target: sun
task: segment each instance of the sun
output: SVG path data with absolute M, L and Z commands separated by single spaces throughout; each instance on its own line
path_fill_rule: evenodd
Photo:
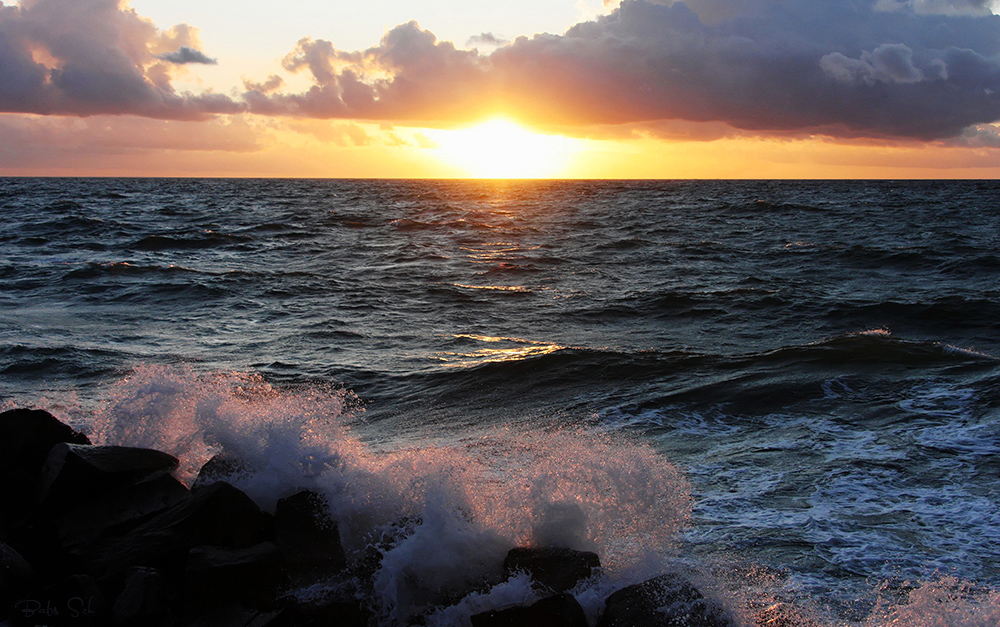
M 428 133 L 436 144 L 434 151 L 438 158 L 448 164 L 459 168 L 472 178 L 554 178 L 564 176 L 573 156 L 579 151 L 578 140 L 556 135 L 545 135 L 532 132 L 506 119 L 498 118 L 467 128 L 452 130 L 438 130 Z

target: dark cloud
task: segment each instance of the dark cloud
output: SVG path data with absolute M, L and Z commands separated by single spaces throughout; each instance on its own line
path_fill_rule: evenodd
M 573 27 L 563 35 L 542 34 L 517 40 L 489 55 L 456 49 L 411 22 L 391 30 L 377 48 L 344 53 L 325 40 L 302 40 L 285 62 L 286 70 L 311 72 L 315 85 L 305 93 L 289 94 L 250 89 L 245 96 L 252 110 L 263 113 L 366 119 L 442 121 L 475 118 L 491 112 L 505 112 L 539 123 L 582 125 L 640 123 L 667 120 L 721 122 L 735 128 L 760 132 L 802 132 L 854 137 L 905 137 L 927 139 L 956 136 L 969 126 L 1000 120 L 1000 21 L 981 0 L 693 0 L 673 3 L 627 0 L 611 14 Z
M 193 46 L 193 29 L 183 24 L 164 32 L 115 0 L 24 0 L 17 6 L 0 6 L 0 111 L 67 115 L 130 114 L 163 119 L 200 119 L 219 113 L 234 113 L 243 109 L 243 105 L 225 96 L 210 93 L 198 95 L 176 93 L 170 85 L 169 71 L 164 63 L 211 62 Z M 157 55 L 161 48 L 177 52 Z
M 213 65 L 217 64 L 217 60 L 209 57 L 197 49 L 186 46 L 181 46 L 176 52 L 160 55 L 157 58 L 177 64 L 187 64 L 192 63 Z
M 468 39 L 466 43 L 466 47 L 479 46 L 490 47 L 494 48 L 504 46 L 511 42 L 499 35 L 496 35 L 490 32 L 488 32 L 473 36 Z

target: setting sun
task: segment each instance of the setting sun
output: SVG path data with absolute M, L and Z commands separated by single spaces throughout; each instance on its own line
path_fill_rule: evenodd
M 495 119 L 466 129 L 433 131 L 428 133 L 438 146 L 433 150 L 441 160 L 462 170 L 472 178 L 548 178 L 566 176 L 567 169 L 575 153 L 581 150 L 581 141 L 554 135 L 543 135 L 529 131 L 506 119 Z

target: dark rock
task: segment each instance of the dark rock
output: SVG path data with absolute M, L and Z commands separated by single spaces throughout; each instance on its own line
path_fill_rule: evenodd
M 159 568 L 170 576 L 181 575 L 185 569 L 188 549 L 201 545 L 209 545 L 227 548 L 245 548 L 273 539 L 273 521 L 271 516 L 261 511 L 247 495 L 229 484 L 217 483 L 203 489 L 132 530 L 122 538 L 103 539 L 88 545 L 83 552 L 99 575 L 103 577 L 120 574 L 133 567 L 140 566 Z
M 177 608 L 178 600 L 174 590 L 163 573 L 155 568 L 137 567 L 128 571 L 125 577 L 124 587 L 113 605 L 112 614 L 115 625 L 121 627 L 173 627 L 179 624 Z
M 586 617 L 581 606 L 571 594 L 565 593 L 542 599 L 529 605 L 507 607 L 478 614 L 471 616 L 472 627 L 587 627 Z
M 711 603 L 689 582 L 679 575 L 668 573 L 638 584 L 622 588 L 607 598 L 605 609 L 597 623 L 597 627 L 731 627 L 731 623 L 720 608 Z
M 150 449 L 112 446 L 88 446 L 60 443 L 52 447 L 41 471 L 39 493 L 39 507 L 44 512 L 61 512 L 152 476 L 169 473 L 177 467 L 179 461 L 171 455 Z
M 0 514 L 6 521 L 19 517 L 35 499 L 35 489 L 39 475 L 51 448 L 57 444 L 65 442 L 82 445 L 90 444 L 88 438 L 59 421 L 47 412 L 40 410 L 16 409 L 0 413 L 0 491 Z
M 245 462 L 229 455 L 222 453 L 213 456 L 201 468 L 191 487 L 191 491 L 196 491 L 220 481 L 227 482 L 232 478 L 240 474 L 248 472 L 251 468 Z
M 6 469 L 15 466 L 23 469 L 31 475 L 37 477 L 52 447 L 59 443 L 68 443 L 82 445 L 91 444 L 87 436 L 78 432 L 58 420 L 49 413 L 41 410 L 15 409 L 0 413 L 0 468 Z
M 274 602 L 287 582 L 278 548 L 273 542 L 266 542 L 247 548 L 231 549 L 206 546 L 194 547 L 189 554 L 187 564 L 187 591 L 185 596 L 190 610 L 194 616 L 212 608 L 233 604 L 265 610 L 274 609 Z
M 509 577 L 518 572 L 525 572 L 531 576 L 534 581 L 545 588 L 557 593 L 564 592 L 571 589 L 580 581 L 590 577 L 594 569 L 601 567 L 598 554 L 566 548 L 550 547 L 519 547 L 511 550 L 504 561 L 504 576 Z
M 93 541 L 100 537 L 121 535 L 170 507 L 190 497 L 188 490 L 178 481 L 170 475 L 159 475 L 124 487 L 90 501 L 84 502 L 65 515 L 56 517 L 54 525 L 64 546 L 73 546 Z
M 309 491 L 302 491 L 294 495 L 280 500 L 276 504 L 274 523 L 276 539 L 292 577 L 301 583 L 324 576 L 328 576 L 344 569 L 346 565 L 346 559 L 341 543 L 337 523 L 330 517 L 328 502 L 322 495 Z
M 231 548 L 243 548 L 273 539 L 274 528 L 273 517 L 263 511 L 243 492 L 227 483 L 219 482 L 206 487 L 137 528 L 136 533 L 171 531 L 190 539 L 193 545 L 210 545 Z
M 0 612 L 10 608 L 12 603 L 32 588 L 36 582 L 36 573 L 32 567 L 15 549 L 4 543 L 0 542 Z

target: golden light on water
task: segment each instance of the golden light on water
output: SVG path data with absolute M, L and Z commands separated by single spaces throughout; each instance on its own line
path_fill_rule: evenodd
M 440 160 L 463 171 L 468 176 L 474 178 L 557 178 L 566 176 L 573 157 L 582 150 L 582 141 L 556 135 L 544 135 L 530 131 L 506 119 L 498 118 L 468 128 L 452 130 L 437 130 L 427 132 L 438 146 L 433 150 Z

